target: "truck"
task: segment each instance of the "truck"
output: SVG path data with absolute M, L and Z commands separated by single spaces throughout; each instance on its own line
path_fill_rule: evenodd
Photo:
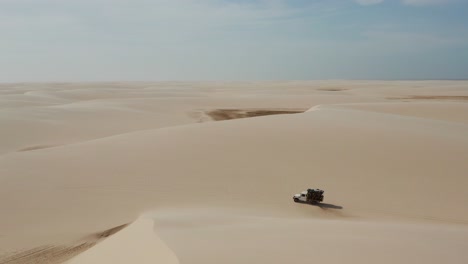
M 323 194 L 325 192 L 324 191 L 320 189 L 315 189 L 309 188 L 307 190 L 293 196 L 293 201 L 297 203 L 300 202 L 311 203 L 315 203 L 322 202 L 324 198 Z

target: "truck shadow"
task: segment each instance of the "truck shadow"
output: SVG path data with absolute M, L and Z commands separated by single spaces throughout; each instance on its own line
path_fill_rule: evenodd
M 312 206 L 320 207 L 322 209 L 336 209 L 340 210 L 344 208 L 341 206 L 336 205 L 332 204 L 324 203 L 319 203 L 313 202 L 311 203 L 303 201 L 299 201 L 296 203 L 306 204 Z

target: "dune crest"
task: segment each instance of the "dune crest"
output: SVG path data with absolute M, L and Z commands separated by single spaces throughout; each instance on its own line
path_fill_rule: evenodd
M 95 246 L 67 263 L 72 264 L 110 263 L 118 264 L 139 263 L 152 263 L 179 264 L 178 259 L 174 254 L 157 236 L 153 230 L 154 222 L 150 219 L 144 218 L 140 218 L 112 237 Z

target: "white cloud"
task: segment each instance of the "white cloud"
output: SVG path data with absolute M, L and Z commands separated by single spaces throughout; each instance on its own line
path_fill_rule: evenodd
M 402 0 L 403 4 L 408 5 L 416 6 L 433 5 L 447 4 L 455 1 L 453 0 Z
M 373 5 L 382 3 L 385 0 L 355 0 L 355 2 L 361 5 Z

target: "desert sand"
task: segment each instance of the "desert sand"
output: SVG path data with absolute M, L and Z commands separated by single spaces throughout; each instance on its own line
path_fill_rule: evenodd
M 20 83 L 0 84 L 0 263 L 294 263 L 468 263 L 468 81 L 336 81 L 239 82 L 77 83 Z M 325 200 L 320 206 L 294 203 L 291 196 L 310 187 L 325 189 Z

